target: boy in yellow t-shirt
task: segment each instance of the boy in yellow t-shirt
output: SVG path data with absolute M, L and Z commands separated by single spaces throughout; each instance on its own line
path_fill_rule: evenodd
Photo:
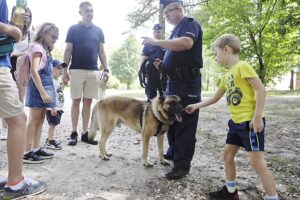
M 264 86 L 253 68 L 246 62 L 239 60 L 240 46 L 240 42 L 239 38 L 231 34 L 224 34 L 215 41 L 213 46 L 213 50 L 218 64 L 227 66 L 229 70 L 222 78 L 219 88 L 213 96 L 207 100 L 199 103 L 189 105 L 185 108 L 186 112 L 190 114 L 200 108 L 208 106 L 215 103 L 226 93 L 226 97 L 230 112 L 231 118 L 228 123 L 229 129 L 227 135 L 226 144 L 224 148 L 223 157 L 225 164 L 226 184 L 221 190 L 209 193 L 210 199 L 218 199 L 235 200 L 239 199 L 236 185 L 236 166 L 234 158 L 240 147 L 244 147 L 249 154 L 252 166 L 260 178 L 266 193 L 266 200 L 278 200 L 274 179 L 266 164 L 264 156 L 264 131 L 265 121 L 263 115 L 263 111 L 266 93 Z

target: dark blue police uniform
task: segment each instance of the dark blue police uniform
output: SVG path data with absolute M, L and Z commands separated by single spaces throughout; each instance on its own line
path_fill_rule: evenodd
M 177 95 L 182 99 L 182 103 L 184 107 L 189 104 L 199 102 L 201 99 L 201 74 L 199 69 L 203 67 L 202 54 L 202 32 L 200 24 L 192 18 L 184 17 L 180 23 L 173 29 L 169 39 L 172 39 L 182 37 L 189 37 L 193 39 L 194 43 L 192 48 L 184 51 L 173 51 L 168 49 L 164 57 L 164 66 L 162 70 L 164 70 L 168 76 L 169 80 L 167 81 L 166 92 L 167 95 Z M 190 168 L 190 164 L 194 154 L 196 139 L 196 134 L 199 111 L 197 111 L 190 115 L 185 112 L 183 114 L 183 118 L 182 123 L 175 122 L 174 124 L 170 126 L 168 133 L 169 148 L 167 152 L 167 156 L 173 159 L 175 169 L 176 167 L 189 172 Z
M 147 57 L 148 58 L 148 62 L 146 64 L 146 79 L 147 77 L 146 83 L 145 92 L 149 101 L 150 99 L 154 98 L 157 94 L 157 90 L 159 91 L 160 95 L 163 95 L 163 91 L 160 78 L 160 74 L 156 67 L 153 65 L 154 60 L 158 59 L 163 60 L 165 52 L 163 48 L 149 44 L 150 45 L 145 45 L 142 52 L 142 55 Z

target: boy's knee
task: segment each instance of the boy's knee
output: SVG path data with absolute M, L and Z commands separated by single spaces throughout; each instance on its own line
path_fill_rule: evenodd
M 258 173 L 263 172 L 267 170 L 268 170 L 268 168 L 265 161 L 260 159 L 251 159 L 250 163 L 253 169 Z

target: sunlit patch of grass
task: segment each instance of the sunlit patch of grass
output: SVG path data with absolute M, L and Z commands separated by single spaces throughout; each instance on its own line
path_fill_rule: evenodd
M 287 187 L 287 191 L 290 193 L 294 193 L 299 195 L 300 193 L 300 182 L 299 181 L 297 182 L 295 184 L 295 182 L 291 184 L 288 184 Z
M 267 91 L 267 95 L 270 96 L 300 96 L 300 90 L 285 90 L 281 91 L 275 90 L 270 90 L 272 91 Z
M 282 104 L 284 105 L 278 105 L 270 106 L 266 107 L 265 112 L 271 115 L 275 114 L 280 116 L 283 117 L 292 117 L 299 118 L 300 116 L 300 106 L 296 105 L 288 105 Z
M 270 156 L 265 159 L 272 164 L 270 165 L 274 168 L 280 168 L 286 165 L 286 164 L 290 162 L 290 160 L 288 158 L 276 156 Z

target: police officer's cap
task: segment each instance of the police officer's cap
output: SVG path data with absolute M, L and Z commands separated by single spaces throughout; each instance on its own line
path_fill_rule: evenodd
M 153 26 L 153 30 L 161 30 L 162 28 L 160 24 L 156 24 Z
M 181 0 L 160 0 L 160 2 L 163 6 L 164 9 L 168 4 L 175 2 L 177 2 L 183 4 L 183 1 Z

